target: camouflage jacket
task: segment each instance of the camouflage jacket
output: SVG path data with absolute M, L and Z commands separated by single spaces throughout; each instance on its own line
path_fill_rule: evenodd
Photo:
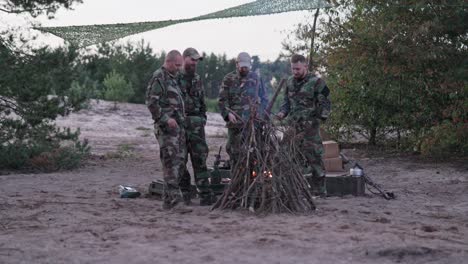
M 329 116 L 331 109 L 331 104 L 329 97 L 330 92 L 324 80 L 317 77 L 313 73 L 308 73 L 304 79 L 299 81 L 292 77 L 290 77 L 287 81 L 286 89 L 283 103 L 280 112 L 283 112 L 291 121 L 312 121 L 317 119 L 326 120 Z
M 182 71 L 178 76 L 179 87 L 180 87 L 184 99 L 185 111 L 185 116 L 197 116 L 202 117 L 206 119 L 206 111 L 205 96 L 203 84 L 199 75 L 195 74 L 193 77 L 185 75 Z
M 153 76 L 148 85 L 146 97 L 146 103 L 148 108 L 152 115 L 153 120 L 161 126 L 165 126 L 170 117 L 176 120 L 178 124 L 184 124 L 184 102 L 176 77 L 172 75 L 163 67 L 154 72 Z
M 218 106 L 222 116 L 227 123 L 228 121 L 229 108 L 245 120 L 250 118 L 251 103 L 258 105 L 257 112 L 262 115 L 268 103 L 266 91 L 258 76 L 255 72 L 249 72 L 246 77 L 241 77 L 237 71 L 235 71 L 226 75 L 223 80 L 221 86 L 218 99 Z

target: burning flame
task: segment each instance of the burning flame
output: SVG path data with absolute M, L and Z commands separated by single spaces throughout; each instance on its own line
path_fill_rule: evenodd
M 272 172 L 270 171 L 264 171 L 264 176 L 268 178 L 272 178 L 273 176 L 272 177 Z
M 266 178 L 272 178 L 273 176 L 271 171 L 263 171 L 263 176 Z M 252 171 L 251 176 L 252 174 L 252 178 L 258 177 L 256 176 L 258 175 L 256 171 L 254 171 L 256 170 Z

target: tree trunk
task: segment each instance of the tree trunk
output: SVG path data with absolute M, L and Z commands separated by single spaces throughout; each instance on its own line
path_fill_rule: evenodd
M 370 131 L 369 144 L 373 146 L 377 145 L 376 144 L 376 138 L 377 132 L 377 128 L 373 127 L 375 128 L 371 128 Z
M 314 47 L 316 28 L 316 24 L 319 13 L 319 9 L 317 8 L 314 18 L 313 29 L 312 27 L 311 34 L 311 44 L 309 58 L 309 71 L 312 71 L 313 69 L 313 63 Z

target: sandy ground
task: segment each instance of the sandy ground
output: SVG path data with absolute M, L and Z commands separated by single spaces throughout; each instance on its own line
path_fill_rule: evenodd
M 193 206 L 194 212 L 186 214 L 178 214 L 160 210 L 161 202 L 153 198 L 121 199 L 118 195 L 118 184 L 134 185 L 144 193 L 150 181 L 162 177 L 157 145 L 151 130 L 152 126 L 148 112 L 143 105 L 122 104 L 117 112 L 108 111 L 110 103 L 93 103 L 91 110 L 81 111 L 57 122 L 61 126 L 81 127 L 82 137 L 89 139 L 95 156 L 81 168 L 73 171 L 44 174 L 10 174 L 0 176 L 0 263 L 278 263 L 468 263 L 468 167 L 465 162 L 438 163 L 422 161 L 414 157 L 376 157 L 346 149 L 348 155 L 359 159 L 373 179 L 396 193 L 397 199 L 390 202 L 375 196 L 316 199 L 318 209 L 313 215 L 274 215 L 259 217 L 244 212 L 210 211 L 208 207 Z M 207 131 L 210 148 L 210 165 L 216 150 L 225 143 L 223 123 L 217 114 L 210 114 Z

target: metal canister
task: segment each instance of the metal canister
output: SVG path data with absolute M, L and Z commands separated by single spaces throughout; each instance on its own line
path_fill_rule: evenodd
M 364 176 L 363 175 L 363 170 L 361 168 L 353 167 L 355 168 L 351 168 L 350 171 L 350 175 L 356 177 Z

